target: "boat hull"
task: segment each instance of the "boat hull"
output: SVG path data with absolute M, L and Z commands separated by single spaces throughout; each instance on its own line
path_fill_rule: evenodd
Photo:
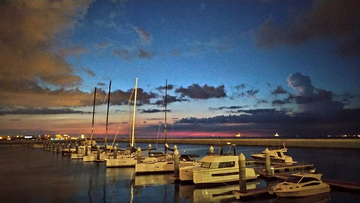
M 293 161 L 286 161 L 285 159 L 277 158 L 270 158 L 270 162 L 273 163 L 297 163 Z M 265 157 L 260 156 L 252 155 L 252 158 L 256 159 L 254 160 L 265 161 Z
M 148 162 L 139 163 L 135 165 L 135 173 L 137 174 L 156 173 L 169 173 L 174 172 L 174 165 L 175 167 L 174 161 L 164 161 L 160 162 L 152 162 L 146 163 Z M 179 168 L 185 167 L 188 166 L 193 166 L 193 164 L 198 164 L 197 162 L 193 162 L 179 161 Z
M 325 186 L 321 188 L 320 188 L 304 190 L 292 191 L 274 191 L 275 194 L 279 197 L 302 197 L 316 195 L 324 193 L 330 192 L 330 187 L 326 186 Z
M 92 154 L 87 156 L 83 156 L 83 162 L 92 162 L 105 161 L 106 157 L 107 158 L 106 154 L 102 153 L 101 153 L 99 158 L 98 155 L 99 154 Z
M 106 160 L 106 167 L 135 167 L 135 165 L 137 162 L 137 158 L 133 156 L 131 157 L 119 157 L 115 159 L 116 158 L 110 158 Z
M 78 154 L 74 153 L 72 154 L 71 155 L 71 159 L 82 159 L 84 156 L 84 154 Z
M 210 184 L 225 183 L 230 182 L 239 181 L 239 170 L 238 166 L 233 168 L 225 168 L 211 169 L 207 169 L 193 170 L 193 180 L 194 184 Z M 256 180 L 257 176 L 253 168 L 246 168 L 246 175 L 247 173 L 245 180 L 247 181 L 252 180 Z

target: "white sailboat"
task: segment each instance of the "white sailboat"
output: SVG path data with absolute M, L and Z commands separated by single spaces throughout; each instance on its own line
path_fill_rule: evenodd
M 165 173 L 170 172 L 174 172 L 175 167 L 173 166 L 175 165 L 174 160 L 174 154 L 169 154 L 168 155 L 167 150 L 175 151 L 170 149 L 167 143 L 166 138 L 166 127 L 167 121 L 166 123 L 167 113 L 167 81 L 166 79 L 165 96 L 164 100 L 165 112 L 164 136 L 165 140 L 165 154 L 159 153 L 157 153 L 149 151 L 149 154 L 157 154 L 157 156 L 150 159 L 146 159 L 144 160 L 140 163 L 136 163 L 135 168 L 135 173 L 138 174 Z M 183 167 L 188 166 L 198 165 L 198 162 L 180 160 L 179 163 L 179 168 Z
M 134 98 L 133 120 L 132 123 L 132 130 L 130 142 L 130 149 L 119 153 L 114 156 L 109 156 L 106 160 L 106 167 L 110 168 L 113 167 L 134 167 L 137 162 L 137 158 L 135 154 L 134 142 L 135 136 L 134 131 L 135 133 L 136 108 L 137 90 L 137 86 L 138 78 L 136 78 L 136 81 L 134 91 L 135 91 Z
M 74 146 L 77 147 L 77 151 L 75 148 L 75 153 L 72 153 L 71 155 L 71 159 L 83 159 L 84 156 L 89 154 L 91 152 L 91 148 L 95 149 L 96 147 L 96 141 L 92 139 L 94 123 L 95 104 L 96 90 L 96 86 L 94 90 L 93 108 L 92 121 L 92 126 L 91 139 L 89 140 L 86 139 L 86 136 L 84 141 L 80 142 L 80 146 Z
M 101 153 L 100 148 L 101 147 L 97 145 L 95 146 L 90 146 L 90 148 L 87 144 L 85 147 L 85 153 L 82 159 L 85 162 L 92 162 L 105 161 L 106 155 L 103 151 L 103 153 Z M 95 106 L 96 98 L 96 88 L 95 86 L 94 95 L 93 108 L 92 127 L 90 141 L 92 141 L 93 140 L 94 124 Z

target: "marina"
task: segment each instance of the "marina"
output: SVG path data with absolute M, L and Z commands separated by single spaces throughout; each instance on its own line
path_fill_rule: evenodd
M 251 154 L 256 151 L 260 151 L 261 147 L 236 146 L 238 152 L 250 158 L 246 160 L 246 167 L 251 166 L 258 170 L 260 175 L 256 181 L 246 182 L 246 190 L 240 188 L 240 183 L 225 184 L 215 187 L 198 186 L 191 184 L 184 184 L 177 182 L 173 173 L 164 174 L 136 175 L 134 168 L 107 168 L 105 162 L 85 162 L 63 155 L 56 147 L 42 148 L 33 148 L 22 146 L 13 147 L 0 146 L 2 157 L 1 163 L 2 169 L 1 174 L 3 178 L 1 184 L 2 191 L 11 191 L 12 186 L 5 185 L 8 181 L 12 181 L 18 185 L 24 183 L 17 179 L 25 176 L 27 181 L 33 179 L 34 183 L 26 181 L 22 190 L 32 187 L 30 196 L 41 195 L 33 190 L 51 186 L 55 190 L 61 185 L 71 190 L 73 195 L 60 197 L 56 194 L 53 198 L 65 199 L 69 202 L 79 202 L 78 200 L 84 199 L 80 202 L 90 202 L 86 198 L 101 200 L 105 197 L 106 202 L 120 202 L 113 200 L 121 197 L 124 202 L 141 202 L 148 198 L 153 198 L 154 202 L 218 202 L 226 200 L 231 202 L 242 201 L 262 202 L 264 199 L 277 201 L 278 197 L 268 194 L 269 189 L 277 183 L 283 181 L 291 174 L 310 170 L 316 167 L 316 171 L 323 173 L 323 181 L 331 186 L 331 198 L 325 202 L 341 202 L 340 199 L 347 198 L 351 200 L 359 200 L 359 177 L 353 168 L 348 168 L 347 172 L 340 174 L 334 173 L 327 165 L 334 168 L 335 162 L 329 162 L 327 158 L 322 156 L 323 160 L 318 162 L 314 159 L 308 156 L 314 150 L 319 154 L 331 154 L 335 161 L 341 154 L 354 155 L 358 150 L 345 150 L 345 151 L 325 149 L 289 148 L 289 154 L 298 162 L 290 165 L 277 164 L 271 166 L 268 176 L 266 170 L 266 163 L 256 161 L 251 159 Z M 3 169 L 5 160 L 3 155 L 15 150 L 21 150 L 30 155 L 34 153 L 33 166 L 22 166 L 12 161 L 6 164 L 13 164 L 13 167 L 28 169 L 29 175 L 15 172 L 10 173 L 9 169 Z M 206 155 L 209 150 L 209 145 L 178 145 L 178 150 L 198 154 L 202 157 Z M 22 194 L 18 197 L 12 196 L 10 192 L 1 192 L 1 199 L 22 199 Z M 154 192 L 164 195 L 165 201 L 151 197 Z M 34 157 L 42 156 L 47 162 L 34 161 Z M 35 179 L 44 180 L 41 185 L 34 187 Z M 352 158 L 358 160 L 353 156 L 347 156 L 344 161 L 348 161 Z M 138 144 L 138 146 L 146 148 L 147 144 Z M 70 185 L 79 185 L 72 189 Z M 360 163 L 354 161 L 355 167 Z M 305 164 L 305 160 L 309 162 L 313 164 Z M 49 178 L 56 174 L 57 178 Z M 121 193 L 125 190 L 129 192 L 125 194 Z M 213 195 L 205 197 L 205 193 Z M 45 183 L 45 179 L 51 182 Z M 73 171 L 68 174 L 68 170 Z

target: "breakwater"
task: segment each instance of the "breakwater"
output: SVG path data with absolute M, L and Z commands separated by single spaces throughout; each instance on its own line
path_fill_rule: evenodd
M 343 139 L 339 138 L 331 139 L 289 139 L 283 138 L 279 139 L 275 138 L 216 138 L 206 139 L 192 138 L 188 139 L 184 138 L 182 139 L 167 139 L 167 144 L 185 144 L 208 145 L 225 145 L 229 143 L 234 144 L 238 146 L 255 146 L 274 147 L 278 147 L 284 144 L 288 147 L 295 147 L 318 148 L 327 148 L 350 149 L 360 149 L 360 139 Z M 27 145 L 32 146 L 39 145 L 48 140 L 24 140 L 20 141 L 1 141 L 0 146 L 6 146 Z M 141 138 L 134 141 L 137 143 L 147 143 L 152 144 L 157 142 L 160 143 L 164 143 L 164 139 L 147 139 Z M 57 143 L 75 142 L 77 141 L 53 140 Z M 116 142 L 121 142 L 125 143 L 129 142 L 129 139 L 117 139 Z M 102 139 L 95 139 L 97 143 L 102 143 L 105 141 Z
M 284 144 L 288 147 L 297 147 L 320 148 L 331 148 L 356 149 L 360 149 L 360 139 L 284 139 L 268 138 L 270 139 L 258 138 L 254 139 L 254 138 L 249 139 L 245 138 L 230 138 L 208 139 L 200 139 L 194 138 L 192 139 L 167 139 L 167 144 L 189 144 L 212 145 L 225 145 L 229 143 L 234 144 L 238 146 L 253 146 L 276 147 L 281 146 Z M 157 141 L 153 139 L 136 139 L 136 143 L 153 143 Z M 117 142 L 128 142 L 128 139 L 118 139 Z M 158 140 L 159 143 L 164 143 L 164 140 Z

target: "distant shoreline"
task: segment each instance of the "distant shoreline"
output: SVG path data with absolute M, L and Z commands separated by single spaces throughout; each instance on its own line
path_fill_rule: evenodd
M 276 147 L 282 147 L 284 143 L 286 147 L 295 147 L 318 148 L 324 148 L 347 149 L 360 149 L 360 139 L 343 139 L 339 138 L 331 139 L 307 139 L 267 138 L 218 138 L 206 139 L 193 138 L 189 139 L 167 139 L 167 143 L 172 145 L 181 144 L 208 145 L 225 145 L 229 143 L 234 144 L 238 146 L 253 146 Z M 22 146 L 24 145 L 41 147 L 44 142 L 49 140 L 15 140 L 11 141 L 1 141 L 0 146 Z M 156 143 L 156 139 L 146 139 L 142 138 L 134 140 L 137 143 L 147 143 L 151 144 Z M 52 141 L 58 143 L 75 142 L 74 140 L 69 141 L 63 140 L 54 140 Z M 117 139 L 116 142 L 120 142 L 125 143 L 129 142 L 129 139 Z M 103 143 L 105 139 L 94 139 L 99 143 Z M 160 139 L 157 143 L 164 143 L 164 139 Z M 110 139 L 107 141 L 111 142 L 114 140 Z

